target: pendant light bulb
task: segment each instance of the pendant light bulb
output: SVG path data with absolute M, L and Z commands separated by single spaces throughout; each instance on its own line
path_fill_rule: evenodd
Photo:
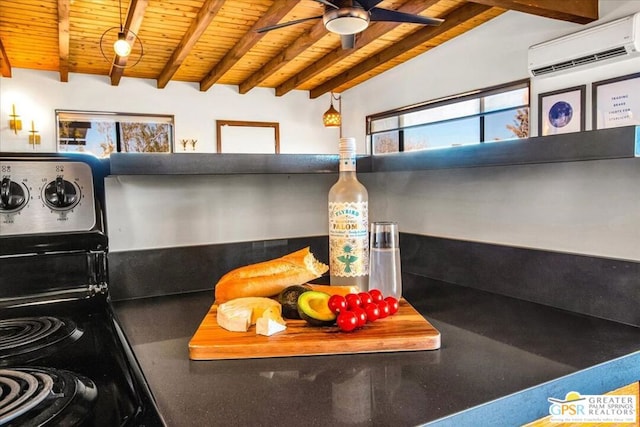
M 341 127 L 341 111 L 336 110 L 333 105 L 333 100 L 336 99 L 341 103 L 341 96 L 335 97 L 332 91 L 330 97 L 330 108 L 324 113 L 323 118 L 323 122 L 325 127 Z
M 341 116 L 339 112 L 331 105 L 329 109 L 324 113 L 323 118 L 323 122 L 325 127 L 339 127 L 341 123 Z
M 126 41 L 125 32 L 118 32 L 118 40 L 114 43 L 113 47 L 116 54 L 121 57 L 127 57 L 131 52 L 131 45 Z

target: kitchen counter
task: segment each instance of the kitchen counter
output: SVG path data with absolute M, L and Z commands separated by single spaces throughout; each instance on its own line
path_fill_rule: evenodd
M 483 426 L 515 426 L 548 415 L 548 397 L 563 398 L 569 390 L 585 394 L 601 394 L 640 379 L 640 328 L 577 314 L 486 292 L 410 275 L 403 275 L 405 296 L 442 334 L 442 349 L 429 351 L 217 361 L 189 361 L 187 344 L 213 302 L 213 291 L 200 292 L 115 302 L 115 311 L 128 337 L 168 426 L 236 425 L 311 426 L 341 425 L 402 426 L 428 425 Z

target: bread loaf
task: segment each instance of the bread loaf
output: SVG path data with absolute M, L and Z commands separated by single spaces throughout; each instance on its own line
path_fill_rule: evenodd
M 249 265 L 232 270 L 223 276 L 215 286 L 215 300 L 218 305 L 234 298 L 247 297 L 270 297 L 278 295 L 282 290 L 289 286 L 302 284 L 319 277 L 328 271 L 329 267 L 316 259 L 308 247 L 276 259 Z

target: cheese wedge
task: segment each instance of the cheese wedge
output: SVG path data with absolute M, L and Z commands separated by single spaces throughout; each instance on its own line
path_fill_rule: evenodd
M 270 336 L 282 331 L 286 330 L 286 325 L 282 324 L 277 321 L 267 317 L 262 317 L 257 320 L 256 327 L 256 334 L 261 335 Z
M 262 317 L 264 313 L 267 309 L 271 309 L 270 313 L 274 312 L 281 315 L 281 305 L 276 301 L 272 299 L 263 297 L 244 297 L 233 299 L 217 307 L 217 321 L 218 325 L 230 331 L 239 332 L 246 332 L 252 324 L 256 324 L 258 318 Z
M 282 331 L 286 330 L 286 323 L 281 314 L 281 306 L 279 307 L 272 306 L 266 309 L 263 313 L 261 317 L 257 319 L 256 326 L 256 334 L 261 335 L 270 336 Z
M 276 322 L 281 324 L 286 325 L 286 323 L 282 316 L 282 308 L 280 304 L 277 306 L 271 306 L 265 309 L 263 313 L 259 319 L 257 319 L 258 321 L 262 318 L 270 319 Z

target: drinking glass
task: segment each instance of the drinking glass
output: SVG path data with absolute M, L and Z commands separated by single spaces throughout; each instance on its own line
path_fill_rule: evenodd
M 401 265 L 398 226 L 396 222 L 386 221 L 372 222 L 370 228 L 369 284 L 368 289 L 379 289 L 384 296 L 393 296 L 399 300 L 402 292 Z

